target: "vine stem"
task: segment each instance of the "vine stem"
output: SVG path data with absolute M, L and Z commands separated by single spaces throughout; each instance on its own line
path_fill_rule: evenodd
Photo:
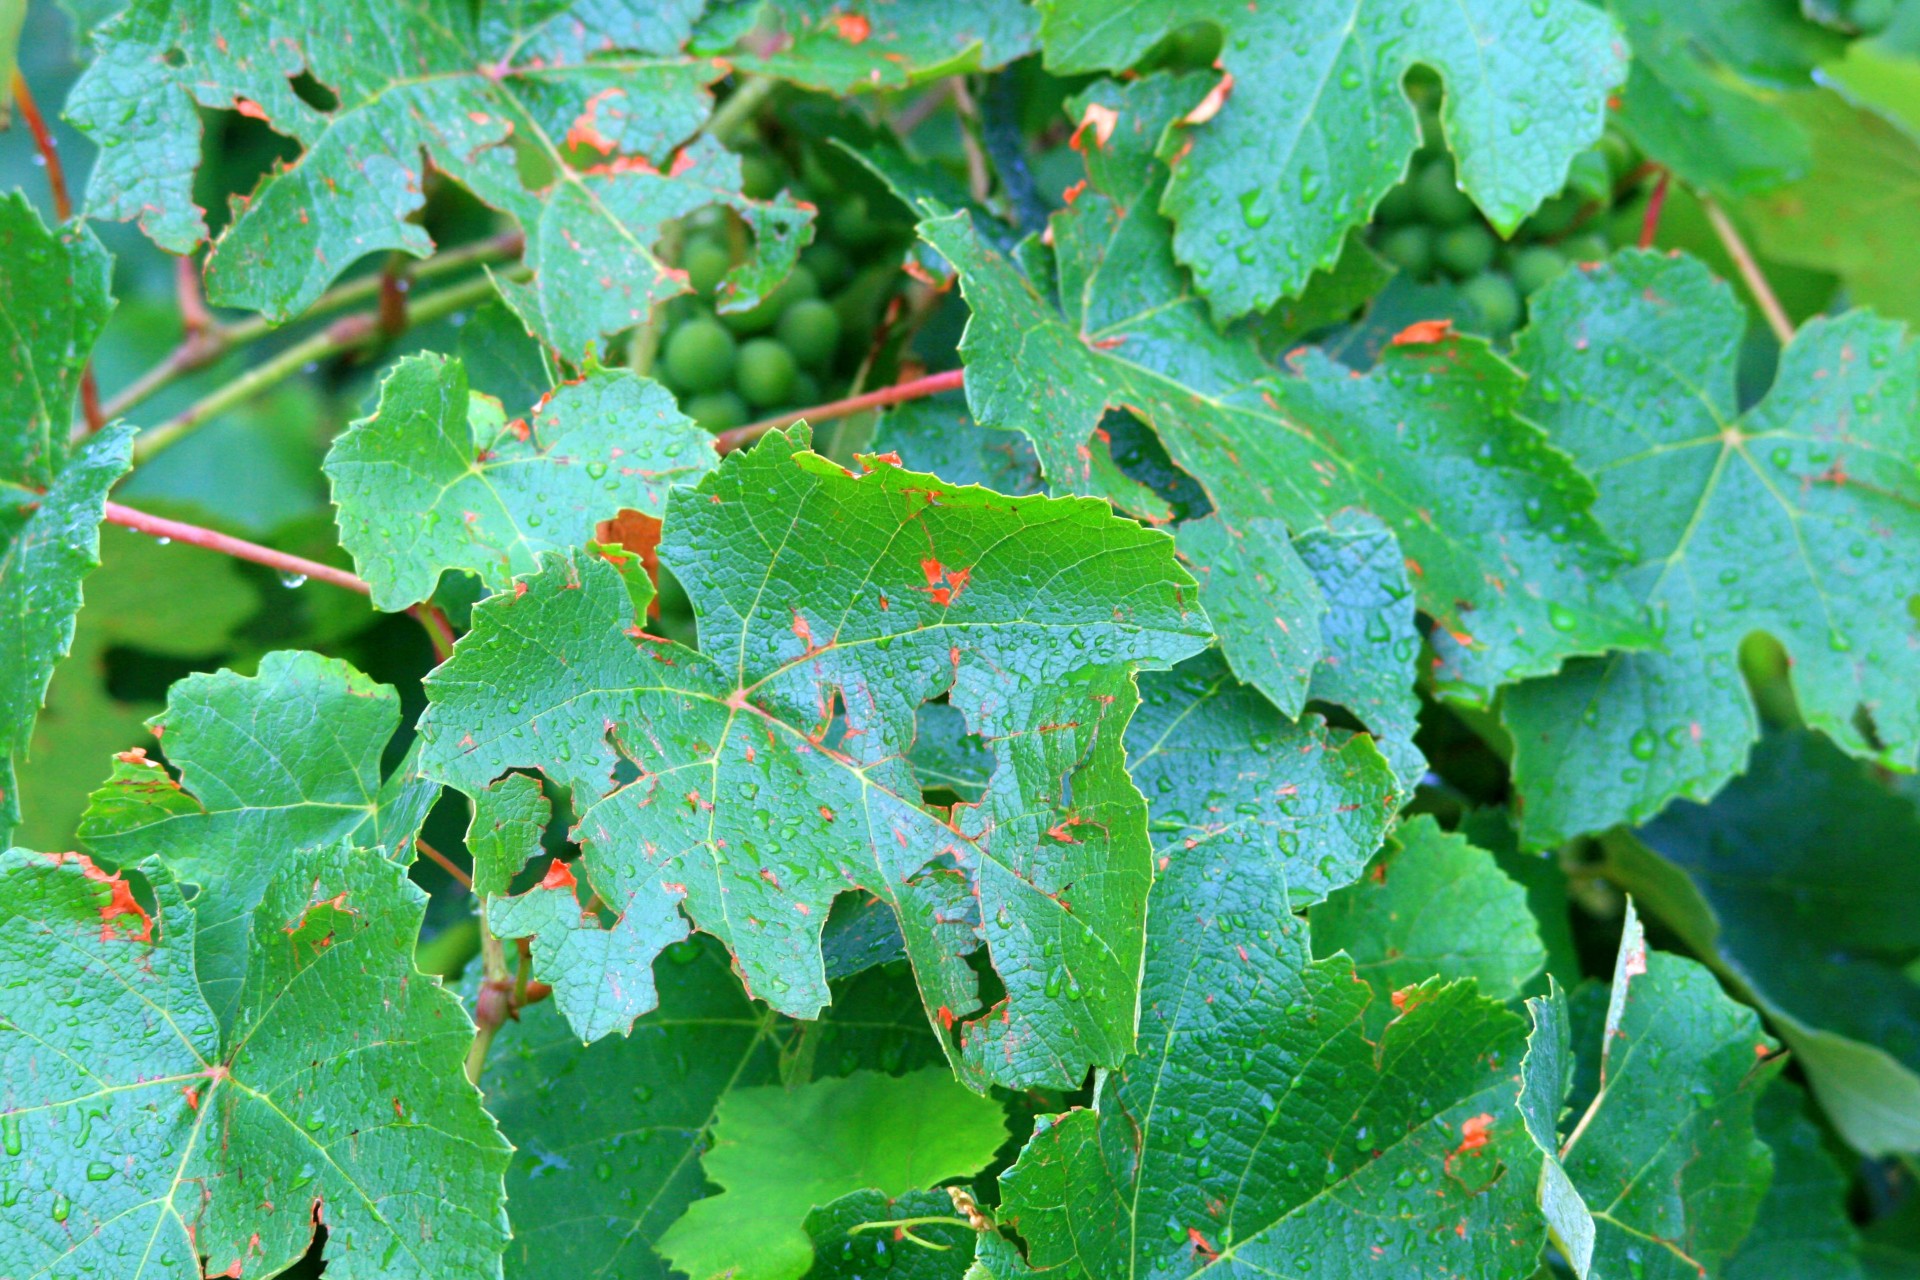
M 276 330 L 274 325 L 258 316 L 230 325 L 207 323 L 196 332 L 192 326 L 170 353 L 107 401 L 103 411 L 107 421 L 120 417 L 184 375 L 207 366 L 231 350 L 263 338 Z M 521 232 L 513 231 L 437 254 L 411 267 L 407 274 L 411 285 L 471 266 L 517 257 L 525 246 Z M 309 319 L 338 311 L 360 302 L 381 297 L 390 273 L 386 271 L 341 284 L 323 294 L 300 318 Z M 183 271 L 194 270 L 190 259 L 181 259 Z M 418 307 L 408 307 L 409 320 L 417 319 Z
M 910 401 L 961 388 L 964 384 L 964 370 L 958 369 L 921 377 L 870 392 L 780 415 L 717 433 L 714 448 L 723 455 L 751 443 L 769 431 L 786 427 L 802 420 L 813 423 L 841 418 L 869 409 Z
M 1794 334 L 1794 327 L 1758 263 L 1731 220 L 1711 197 L 1702 195 L 1701 203 L 1716 234 L 1733 261 L 1749 291 L 1759 306 L 1768 324 L 1783 347 L 1790 342 Z
M 1663 169 L 1652 192 L 1643 219 L 1637 244 L 1640 249 L 1651 249 L 1656 239 L 1670 185 L 1671 172 Z
M 470 875 L 448 856 L 417 836 L 414 840 L 414 846 L 419 852 L 437 865 L 465 890 L 471 893 L 472 883 Z
M 133 458 L 137 467 L 222 413 L 251 399 L 320 360 L 364 346 L 386 337 L 379 309 L 345 316 L 219 387 L 169 421 L 145 431 L 135 440 Z M 407 317 L 411 324 L 422 324 L 442 317 L 485 298 L 495 290 L 491 276 L 481 276 L 421 298 L 408 306 Z
M 347 571 L 194 525 L 158 516 L 109 501 L 105 505 L 105 518 L 107 522 L 154 536 L 201 547 L 309 579 L 320 581 L 365 595 L 370 595 L 370 584 Z
M 11 79 L 12 96 L 32 136 L 36 150 L 46 170 L 49 189 L 57 221 L 65 224 L 73 217 L 70 193 L 56 142 L 41 113 L 24 74 L 16 66 Z M 90 360 L 81 373 L 80 392 L 87 431 L 98 430 L 107 420 L 101 405 L 96 378 Z

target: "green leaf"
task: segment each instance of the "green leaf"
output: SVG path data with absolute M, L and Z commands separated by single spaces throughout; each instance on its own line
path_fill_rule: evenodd
M 1504 234 L 1563 186 L 1573 158 L 1599 139 L 1609 93 L 1626 74 L 1626 48 L 1606 16 L 1574 0 L 1475 0 L 1445 6 L 1389 4 L 1381 0 L 1330 0 L 1250 9 L 1235 0 L 1129 0 L 1051 0 L 1041 33 L 1049 69 L 1063 73 L 1126 69 L 1173 29 L 1197 21 L 1211 21 L 1227 35 L 1219 64 L 1232 79 L 1224 103 L 1198 123 L 1157 128 L 1152 139 L 1173 155 L 1173 178 L 1159 206 L 1178 226 L 1176 250 L 1220 315 L 1234 317 L 1301 293 L 1314 269 L 1335 266 L 1348 231 L 1366 222 L 1375 204 L 1402 179 L 1418 140 L 1418 118 L 1401 82 L 1415 63 L 1438 70 L 1447 90 L 1441 117 L 1466 191 Z
M 411 840 L 438 790 L 403 766 L 383 785 L 379 762 L 401 716 L 398 695 L 341 662 L 310 653 L 279 651 L 266 655 L 253 678 L 227 671 L 190 676 L 171 687 L 165 712 L 149 721 L 180 781 L 139 751 L 119 757 L 109 780 L 92 798 L 78 833 L 87 846 L 119 867 L 154 857 L 179 881 L 196 886 L 194 948 L 201 989 L 214 1013 L 229 1027 L 246 1014 L 241 1004 L 252 958 L 264 941 L 255 934 L 262 897 L 286 868 L 299 866 L 311 853 L 349 840 L 401 863 L 411 860 Z
M 1199 597 L 1219 637 L 1222 651 L 1238 677 L 1262 691 L 1288 718 L 1297 718 L 1305 703 L 1310 680 L 1324 656 L 1321 632 L 1328 606 L 1316 580 L 1294 546 L 1282 521 L 1254 516 L 1232 530 L 1216 514 L 1180 524 L 1176 542 L 1199 584 Z
M 1552 1242 L 1580 1280 L 1589 1280 L 1596 1228 L 1592 1214 L 1559 1161 L 1559 1127 L 1576 1068 L 1568 1003 L 1558 984 L 1550 979 L 1548 995 L 1527 1000 L 1527 1008 L 1533 1024 L 1523 1065 L 1523 1084 L 1520 1104 L 1528 1131 L 1542 1154 L 1537 1200 Z
M 1263 362 L 1250 339 L 1217 334 L 1198 300 L 1188 296 L 1151 197 L 1164 177 L 1123 122 L 1163 118 L 1182 101 L 1181 81 L 1157 75 L 1128 86 L 1096 85 L 1083 101 L 1110 106 L 1122 122 L 1102 144 L 1092 129 L 1081 136 L 1089 161 L 1090 188 L 1052 221 L 1063 311 L 982 240 L 964 214 L 924 221 L 920 232 L 957 268 L 972 314 L 963 344 L 970 407 L 982 426 L 1026 431 L 1053 483 L 1131 501 L 1100 482 L 1089 441 L 1105 410 L 1122 407 L 1152 426 L 1176 463 L 1201 483 L 1227 534 L 1247 534 L 1249 520 L 1274 517 L 1300 535 L 1357 507 L 1378 517 L 1399 539 L 1422 608 L 1442 626 L 1443 682 L 1463 694 L 1485 698 L 1495 686 L 1531 672 L 1552 672 L 1568 655 L 1645 642 L 1649 636 L 1612 574 L 1620 557 L 1588 514 L 1592 487 L 1519 413 L 1523 382 L 1516 370 L 1476 339 L 1391 346 L 1377 369 L 1361 377 L 1308 348 L 1284 375 Z
M 718 1104 L 711 1146 L 701 1159 L 705 1175 L 722 1191 L 697 1202 L 660 1240 L 660 1250 L 675 1268 L 696 1280 L 725 1275 L 741 1280 L 798 1280 L 812 1266 L 812 1245 L 804 1225 L 811 1210 L 868 1187 L 890 1198 L 980 1171 L 1008 1137 L 1000 1105 L 966 1089 L 943 1067 L 931 1067 L 899 1078 L 866 1071 L 791 1088 L 735 1089 Z
M 510 774 L 472 796 L 472 815 L 465 842 L 472 861 L 472 891 L 482 903 L 507 892 L 511 879 L 542 851 L 542 835 L 551 820 L 551 809 L 538 778 L 525 774 Z
M 378 13 L 302 2 L 213 14 L 188 0 L 137 0 L 98 34 L 99 56 L 72 91 L 67 111 L 101 148 L 89 185 L 88 210 L 97 218 L 136 219 L 162 248 L 185 254 L 207 235 L 191 189 L 201 150 L 197 105 L 224 109 L 239 103 L 301 146 L 299 158 L 267 179 L 236 212 L 207 263 L 209 295 L 214 302 L 259 310 L 278 322 L 300 313 L 361 256 L 391 250 L 424 256 L 434 245 L 409 217 L 422 207 L 426 161 L 522 226 L 533 283 L 502 282 L 508 300 L 550 345 L 575 358 L 602 336 L 646 318 L 652 305 L 687 289 L 652 250 L 664 222 L 716 201 L 737 209 L 757 236 L 758 256 L 729 277 L 728 305 L 750 307 L 793 263 L 811 215 L 785 199 L 764 205 L 739 195 L 739 162 L 707 138 L 686 144 L 707 117 L 717 64 L 678 53 L 696 8 L 562 3 L 477 9 L 454 0 L 412 0 Z M 338 103 L 323 111 L 300 97 L 288 76 L 306 70 Z
M 1039 464 L 1026 435 L 983 428 L 970 417 L 964 392 L 948 392 L 890 407 L 875 427 L 874 451 L 899 455 L 908 469 L 936 474 L 953 484 L 977 484 L 1007 495 L 1022 496 L 1046 491 Z
M 894 1280 L 961 1280 L 974 1260 L 976 1233 L 958 1216 L 950 1196 L 940 1191 L 911 1192 L 891 1200 L 871 1189 L 845 1196 L 813 1211 L 805 1223 L 815 1256 L 808 1280 L 862 1280 L 876 1271 L 884 1271 Z M 900 1233 L 872 1224 L 902 1222 Z
M 1312 911 L 1314 954 L 1322 959 L 1344 951 L 1383 1009 L 1395 994 L 1437 976 L 1447 981 L 1474 978 L 1480 991 L 1495 999 L 1514 1000 L 1543 968 L 1546 956 L 1523 889 L 1502 873 L 1491 854 L 1470 844 L 1464 837 L 1442 831 L 1432 817 L 1422 815 L 1400 826 L 1360 881 L 1336 891 Z
M 156 899 L 151 917 L 126 884 L 79 856 L 10 851 L 0 859 L 0 966 L 8 986 L 31 985 L 41 998 L 11 1002 L 0 1028 L 5 1178 L 10 1190 L 0 1208 L 0 1270 L 12 1275 L 274 1274 L 299 1259 L 323 1221 L 327 1275 L 352 1278 L 496 1274 L 507 1234 L 502 1179 L 509 1151 L 460 1070 L 472 1028 L 452 994 L 416 973 L 410 960 L 424 901 L 398 865 L 372 852 L 336 846 L 282 862 L 259 893 L 246 931 L 262 942 L 246 954 L 236 1017 L 223 1029 L 195 976 L 196 912 L 156 862 L 141 866 Z
M 693 599 L 702 650 L 645 636 L 611 567 L 583 555 L 544 558 L 541 571 L 476 609 L 474 631 L 427 681 L 430 706 L 421 728 L 429 771 L 473 795 L 511 767 L 537 768 L 573 793 L 586 874 L 628 936 L 675 937 L 691 922 L 728 942 L 751 991 L 784 1013 L 812 1016 L 827 1002 L 819 935 L 835 895 L 865 888 L 897 911 L 930 1017 L 944 1028 L 981 1008 L 977 979 L 960 956 L 976 947 L 979 921 L 1008 998 L 961 1032 L 968 1079 L 1070 1085 L 1093 1063 L 1115 1064 L 1130 1051 L 1149 857 L 1144 804 L 1125 774 L 1120 737 L 1136 701 L 1131 671 L 1177 661 L 1205 641 L 1170 540 L 1082 499 L 1007 498 L 903 471 L 877 459 L 858 477 L 805 450 L 807 431 L 769 435 L 670 502 L 660 558 Z M 919 704 L 943 694 L 992 745 L 997 763 L 987 795 L 946 822 L 926 809 L 908 758 Z M 644 968 L 624 976 L 630 990 L 647 981 Z M 553 972 L 536 947 L 536 972 Z
M 145 720 L 163 708 L 159 701 L 118 695 L 109 672 L 109 656 L 116 650 L 185 662 L 203 662 L 220 654 L 230 643 L 232 631 L 256 611 L 258 596 L 236 570 L 238 562 L 212 551 L 179 544 L 169 546 L 147 536 L 106 524 L 100 531 L 101 567 L 86 580 L 87 605 L 78 614 L 70 655 L 55 668 L 44 708 L 35 725 L 29 762 L 20 766 L 18 783 L 24 817 L 15 837 L 27 847 L 70 848 L 90 794 L 104 779 L 117 752 L 154 745 Z
M 1754 1108 L 1779 1067 L 1765 1059 L 1777 1048 L 1763 1033 L 1756 1013 L 1725 995 L 1710 972 L 1696 962 L 1648 949 L 1638 919 L 1629 908 L 1610 994 L 1587 987 L 1574 1002 L 1574 1026 L 1581 1061 L 1572 1101 L 1578 1119 L 1562 1144 L 1561 1161 L 1593 1215 L 1596 1227 L 1592 1275 L 1600 1279 L 1628 1274 L 1646 1280 L 1688 1280 L 1716 1276 L 1752 1226 L 1772 1170 L 1771 1152 L 1754 1130 Z
M 1465 984 L 1428 983 L 1411 991 L 1376 1043 L 1365 1032 L 1372 992 L 1344 957 L 1313 962 L 1306 923 L 1288 913 L 1286 862 L 1271 854 L 1216 842 L 1172 853 L 1155 886 L 1141 1024 L 1142 1056 L 1102 1080 L 1092 1106 L 1045 1121 L 1002 1182 L 1002 1219 L 1020 1233 L 1034 1268 L 1101 1280 L 1145 1274 L 1180 1277 L 1211 1269 L 1293 1276 L 1465 1275 L 1516 1280 L 1533 1274 L 1545 1236 L 1533 1206 L 1540 1155 L 1518 1108 L 1525 1029 L 1521 1019 Z
M 0 348 L 0 418 L 8 427 L 0 436 L 0 483 L 11 489 L 45 491 L 54 486 L 65 456 L 81 372 L 114 304 L 109 291 L 111 257 L 84 223 L 49 231 L 24 194 L 15 190 L 0 199 L 0 316 L 5 322 L 4 348 Z
M 1821 1132 L 1805 1114 L 1806 1098 L 1798 1086 L 1779 1078 L 1763 1093 L 1755 1111 L 1756 1129 L 1773 1153 L 1774 1174 L 1751 1231 L 1727 1266 L 1726 1280 L 1862 1280 L 1858 1235 L 1847 1213 L 1848 1181 L 1824 1147 Z
M 0 508 L 0 652 L 7 656 L 0 664 L 0 832 L 10 831 L 20 817 L 16 760 L 24 754 L 56 664 L 70 650 L 82 597 L 81 582 L 98 564 L 99 531 L 109 488 L 126 473 L 131 461 L 132 429 L 113 425 L 88 438 L 43 489 L 24 476 L 0 476 L 5 507 Z
M 1623 26 L 1634 57 L 1617 118 L 1623 131 L 1652 159 L 1691 184 L 1731 198 L 1766 191 L 1806 175 L 1810 140 L 1794 118 L 1803 95 L 1791 91 L 1812 89 L 1814 70 L 1842 50 L 1842 38 L 1803 18 L 1792 0 L 1700 0 L 1680 7 L 1653 0 L 1608 0 L 1607 6 Z
M 1911 765 L 1920 755 L 1920 653 L 1904 575 L 1906 540 L 1920 535 L 1913 459 L 1920 454 L 1920 379 L 1905 329 L 1862 312 L 1809 322 L 1784 352 L 1772 393 L 1743 416 L 1735 403 L 1735 360 L 1744 318 L 1729 290 L 1692 260 L 1627 251 L 1597 271 L 1566 272 L 1532 300 L 1534 324 L 1520 339 L 1517 358 L 1531 376 L 1525 410 L 1600 481 L 1597 514 L 1637 555 L 1628 585 L 1664 622 L 1663 649 L 1575 662 L 1558 677 L 1522 684 L 1505 695 L 1527 840 L 1536 846 L 1653 815 L 1675 796 L 1704 800 L 1740 769 L 1758 726 L 1738 665 L 1738 645 L 1755 629 L 1777 636 L 1793 659 L 1795 691 L 1807 720 L 1853 751 Z M 1872 718 L 1872 736 L 1858 727 L 1862 709 Z
M 1902 968 L 1920 951 L 1920 822 L 1909 800 L 1889 794 L 1864 765 L 1849 759 L 1823 737 L 1805 732 L 1766 738 L 1756 747 L 1748 770 L 1707 805 L 1677 803 L 1638 833 L 1639 840 L 1609 840 L 1610 863 L 1647 906 L 1765 1010 L 1795 1051 L 1828 1116 L 1849 1141 L 1869 1152 L 1910 1151 L 1920 1145 L 1920 988 Z
M 1761 251 L 1776 261 L 1835 272 L 1844 279 L 1851 302 L 1910 323 L 1920 321 L 1913 290 L 1920 285 L 1920 255 L 1915 254 L 1913 237 L 1920 232 L 1920 221 L 1911 210 L 1914 196 L 1920 193 L 1920 146 L 1911 130 L 1829 91 L 1791 98 L 1774 117 L 1775 128 L 1783 115 L 1810 140 L 1810 161 L 1798 178 L 1746 200 L 1739 209 Z M 1920 80 L 1909 60 L 1896 63 L 1910 93 Z
M 508 587 L 514 575 L 534 570 L 539 552 L 580 545 L 592 538 L 595 525 L 626 508 L 659 518 L 670 485 L 695 481 L 718 462 L 708 435 L 682 415 L 667 389 L 624 370 L 596 371 L 563 386 L 510 422 L 499 401 L 469 391 L 463 362 L 427 353 L 402 360 L 382 385 L 379 406 L 336 439 L 325 464 L 338 509 L 343 542 L 372 587 L 375 606 L 391 612 L 428 598 L 446 569 L 468 570 L 493 589 Z
M 636 1023 L 631 1034 L 584 1045 L 550 1002 L 531 1006 L 499 1032 L 483 1083 L 489 1108 L 517 1149 L 506 1176 L 515 1238 L 507 1253 L 507 1274 L 515 1280 L 606 1275 L 666 1280 L 669 1266 L 654 1250 L 661 1236 L 704 1192 L 699 1157 L 709 1144 L 719 1104 L 733 1092 L 865 1069 L 895 1071 L 941 1062 L 941 1050 L 912 1004 L 911 979 L 902 971 L 871 971 L 835 988 L 835 1007 L 818 1023 L 781 1018 L 745 996 L 720 947 L 708 939 L 691 939 L 667 951 L 659 962 L 662 1006 Z
M 773 21 L 729 58 L 746 68 L 835 94 L 858 90 L 893 89 L 946 75 L 993 69 L 1033 51 L 1038 15 L 1021 0 L 809 0 L 778 0 L 767 7 Z
M 1235 681 L 1218 655 L 1210 650 L 1168 673 L 1148 675 L 1141 680 L 1142 706 L 1126 735 L 1130 770 L 1149 801 L 1156 862 L 1161 865 L 1190 851 L 1209 850 L 1207 856 L 1271 867 L 1292 909 L 1302 909 L 1358 877 L 1383 838 L 1401 797 L 1389 767 L 1369 740 L 1329 731 L 1317 715 L 1291 722 L 1255 691 Z

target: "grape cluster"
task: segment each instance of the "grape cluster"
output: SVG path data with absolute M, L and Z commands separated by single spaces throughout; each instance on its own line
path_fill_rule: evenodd
M 693 292 L 669 304 L 653 371 L 678 395 L 683 411 L 707 429 L 719 432 L 756 418 L 816 404 L 840 394 L 868 351 L 871 333 L 898 274 L 898 253 L 889 254 L 903 230 L 875 211 L 864 193 L 843 190 L 829 171 L 809 157 L 801 162 L 801 178 L 791 181 L 783 161 L 771 151 L 751 149 L 742 156 L 743 190 L 751 197 L 770 200 L 785 189 L 819 209 L 815 237 L 792 272 L 757 305 L 743 312 L 716 312 L 712 303 L 725 275 L 750 251 L 751 237 L 733 211 L 713 207 L 689 218 L 677 258 Z
M 1512 332 L 1521 323 L 1525 300 L 1571 263 L 1597 261 L 1610 252 L 1606 216 L 1615 201 L 1631 187 L 1642 161 L 1629 142 L 1610 130 L 1593 149 L 1576 159 L 1567 187 L 1546 202 L 1507 240 L 1502 239 L 1458 186 L 1453 159 L 1441 145 L 1437 115 L 1423 105 L 1423 145 L 1410 165 L 1408 178 L 1380 200 L 1369 237 L 1376 252 L 1406 275 L 1423 283 L 1454 282 L 1476 329 L 1497 336 Z

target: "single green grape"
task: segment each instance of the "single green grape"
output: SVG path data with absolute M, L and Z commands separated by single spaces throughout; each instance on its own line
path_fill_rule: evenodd
M 784 310 L 794 302 L 818 296 L 819 288 L 813 274 L 803 265 L 796 265 L 786 278 L 757 305 L 745 312 L 722 312 L 720 321 L 735 334 L 743 336 L 761 333 L 772 327 Z
M 742 345 L 735 363 L 734 378 L 736 388 L 747 402 L 757 407 L 773 406 L 785 400 L 791 391 L 797 371 L 797 365 L 791 352 L 778 341 L 768 338 L 755 338 Z
M 1492 263 L 1498 247 L 1493 232 L 1475 221 L 1447 229 L 1435 238 L 1433 250 L 1435 261 L 1456 278 L 1463 279 L 1474 276 L 1487 269 Z
M 837 241 L 856 248 L 871 241 L 877 233 L 878 229 L 872 218 L 868 202 L 864 195 L 852 193 L 835 200 L 827 213 L 827 227 Z
M 1580 210 L 1583 203 L 1578 196 L 1568 193 L 1563 193 L 1546 200 L 1528 220 L 1525 230 L 1536 237 L 1550 237 L 1562 234 L 1572 225 Z
M 1522 309 L 1522 299 L 1511 278 L 1497 272 L 1487 272 L 1476 276 L 1461 286 L 1461 296 L 1478 320 L 1478 327 L 1492 334 L 1507 334 L 1518 324 Z
M 718 432 L 743 425 L 748 419 L 749 408 L 741 397 L 732 390 L 721 390 L 697 395 L 686 401 L 682 407 L 687 416 L 707 430 Z
M 821 366 L 830 361 L 837 350 L 841 332 L 839 315 L 829 302 L 816 298 L 798 300 L 783 312 L 774 330 L 778 340 L 788 348 L 800 365 L 811 367 Z
M 1389 226 L 1396 226 L 1412 222 L 1418 217 L 1419 212 L 1413 191 L 1408 184 L 1403 183 L 1388 191 L 1376 207 L 1374 213 L 1374 220 L 1378 223 Z
M 1552 246 L 1533 245 L 1518 250 L 1511 258 L 1509 269 L 1516 285 L 1523 295 L 1531 296 L 1567 267 L 1567 258 Z
M 1383 257 L 1408 275 L 1422 280 L 1431 273 L 1434 255 L 1434 234 L 1430 228 L 1422 224 L 1411 224 L 1394 229 L 1380 240 L 1378 248 Z
M 797 406 L 804 407 L 818 404 L 822 401 L 823 391 L 819 379 L 809 371 L 802 369 L 796 373 L 790 394 L 792 402 Z
M 741 156 L 741 189 L 743 194 L 754 200 L 771 200 L 782 190 L 786 182 L 786 177 L 780 165 L 770 157 L 759 153 L 749 152 Z
M 700 237 L 687 242 L 681 256 L 681 265 L 688 275 L 689 283 L 695 293 L 705 298 L 711 298 L 720 283 L 733 264 L 731 254 L 722 242 L 708 237 Z
M 1602 262 L 1608 255 L 1611 247 L 1605 236 L 1592 231 L 1569 237 L 1558 246 L 1569 260 L 1576 263 Z
M 1613 181 L 1617 183 L 1629 176 L 1640 163 L 1640 156 L 1632 143 L 1619 134 L 1609 131 L 1601 139 L 1598 146 L 1605 158 Z
M 712 392 L 726 386 L 733 373 L 736 359 L 735 337 L 723 326 L 710 318 L 700 318 L 674 328 L 666 342 L 663 355 L 663 367 L 669 381 L 682 390 L 695 393 Z
M 1452 159 L 1444 156 L 1425 165 L 1414 181 L 1414 199 L 1421 214 L 1431 223 L 1439 227 L 1451 227 L 1465 222 L 1475 214 L 1474 204 L 1456 185 Z
M 833 293 L 849 278 L 852 269 L 848 257 L 838 245 L 828 241 L 817 241 L 802 251 L 800 263 L 810 271 L 822 293 Z

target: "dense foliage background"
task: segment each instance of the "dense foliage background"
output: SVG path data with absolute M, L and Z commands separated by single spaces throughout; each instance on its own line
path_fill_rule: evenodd
M 0 9 L 15 114 L 0 150 L 0 809 L 0 1228 L 0 1279 L 222 1275 L 1060 1278 L 1189 1275 L 1894 1280 L 1920 1262 L 1920 349 L 1920 7 L 1893 0 L 1258 0 L 411 0 L 390 4 L 67 0 Z

